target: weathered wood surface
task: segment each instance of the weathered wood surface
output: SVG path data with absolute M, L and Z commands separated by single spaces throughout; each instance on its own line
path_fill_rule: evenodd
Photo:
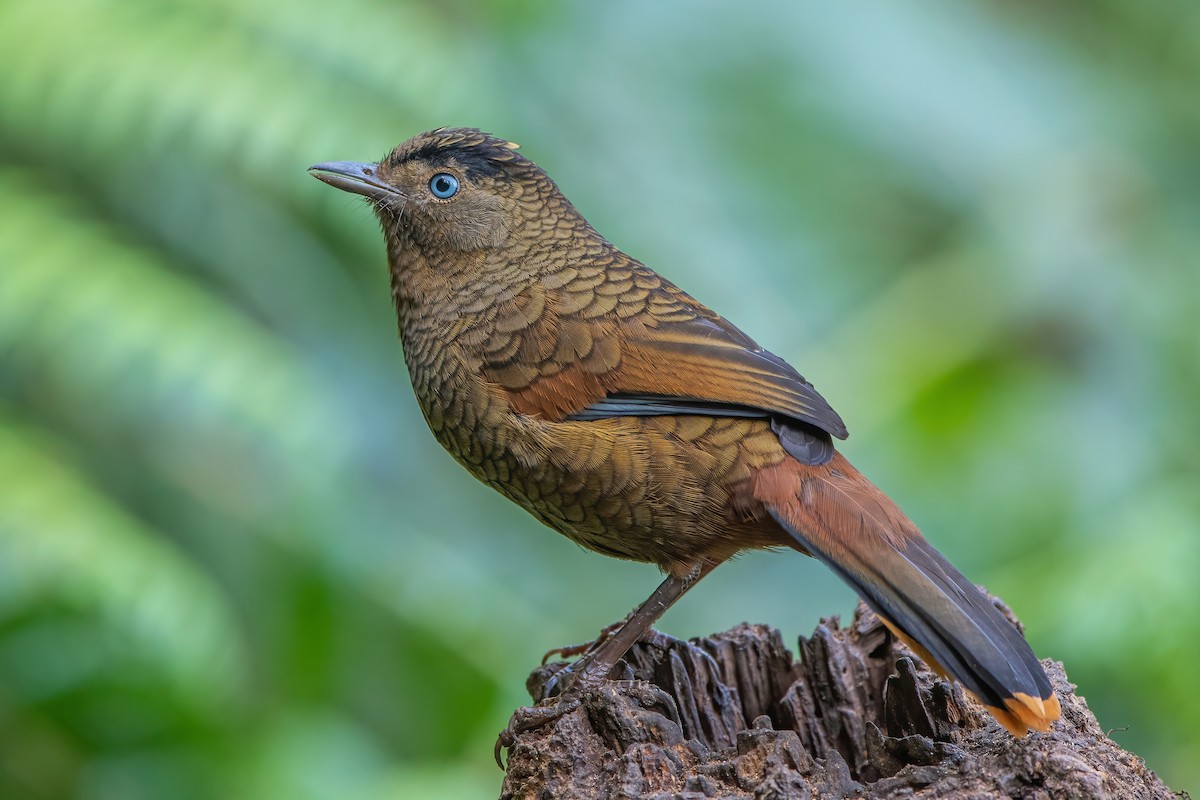
M 653 631 L 629 652 L 625 681 L 607 683 L 587 696 L 582 707 L 543 727 L 522 734 L 510 752 L 501 798 L 634 798 L 820 800 L 828 798 L 1135 798 L 1145 800 L 1175 796 L 1139 759 L 1109 740 L 1057 662 L 1044 662 L 1062 701 L 1063 716 L 1051 732 L 1014 740 L 956 686 L 937 677 L 889 634 L 873 613 L 860 605 L 850 626 L 841 628 L 836 618 L 822 621 L 811 638 L 801 639 L 797 661 L 775 629 L 747 625 L 688 643 Z M 540 697 L 547 679 L 564 665 L 550 664 L 532 673 L 528 683 L 532 697 Z

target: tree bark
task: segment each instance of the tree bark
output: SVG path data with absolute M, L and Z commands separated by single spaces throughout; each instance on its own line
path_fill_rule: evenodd
M 745 623 L 727 632 L 686 642 L 652 631 L 627 655 L 625 680 L 609 682 L 586 694 L 581 707 L 542 727 L 521 734 L 511 748 L 501 798 L 635 798 L 819 800 L 830 798 L 1108 798 L 1167 799 L 1175 796 L 1143 762 L 1108 739 L 1057 661 L 1044 662 L 1062 704 L 1062 716 L 1051 732 L 1014 739 L 956 685 L 939 678 L 886 630 L 876 615 L 860 604 L 849 627 L 841 628 L 837 617 L 823 620 L 810 639 L 801 637 L 796 661 L 777 630 Z M 566 665 L 559 663 L 538 668 L 527 681 L 532 698 L 539 699 L 549 677 Z

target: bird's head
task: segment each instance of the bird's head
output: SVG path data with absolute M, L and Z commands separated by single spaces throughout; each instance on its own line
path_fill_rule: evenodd
M 561 217 L 567 230 L 575 227 L 575 220 L 583 221 L 550 179 L 537 165 L 517 152 L 517 145 L 474 129 L 442 128 L 416 136 L 401 144 L 379 163 L 327 162 L 309 168 L 314 177 L 337 188 L 364 196 L 371 201 L 392 246 L 411 247 L 454 258 L 455 253 L 501 248 L 515 236 L 538 237 L 548 222 L 552 230 Z

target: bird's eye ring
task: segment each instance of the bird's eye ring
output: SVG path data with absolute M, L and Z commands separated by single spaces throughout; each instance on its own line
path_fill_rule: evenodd
M 429 188 L 431 192 L 436 198 L 443 199 L 448 199 L 454 196 L 459 191 L 459 180 L 452 175 L 447 173 L 438 173 L 431 178 L 429 184 Z

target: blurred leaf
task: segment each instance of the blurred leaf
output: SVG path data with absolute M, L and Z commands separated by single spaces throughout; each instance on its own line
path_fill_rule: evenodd
M 106 626 L 117 629 L 145 654 L 153 656 L 181 689 L 196 694 L 196 703 L 225 702 L 237 686 L 244 666 L 231 611 L 210 578 L 196 571 L 187 558 L 86 484 L 69 466 L 50 457 L 54 448 L 44 439 L 12 427 L 6 416 L 0 416 L 0 484 L 6 486 L 0 504 L 0 571 L 0 601 L 11 610 L 36 600 L 65 602 L 81 608 L 97 608 Z M 44 698 L 70 689 L 85 677 L 103 653 L 80 651 L 60 653 L 60 659 L 49 660 L 36 649 L 65 643 L 61 636 L 38 643 L 27 641 L 10 651 L 10 666 L 22 674 L 29 696 Z

